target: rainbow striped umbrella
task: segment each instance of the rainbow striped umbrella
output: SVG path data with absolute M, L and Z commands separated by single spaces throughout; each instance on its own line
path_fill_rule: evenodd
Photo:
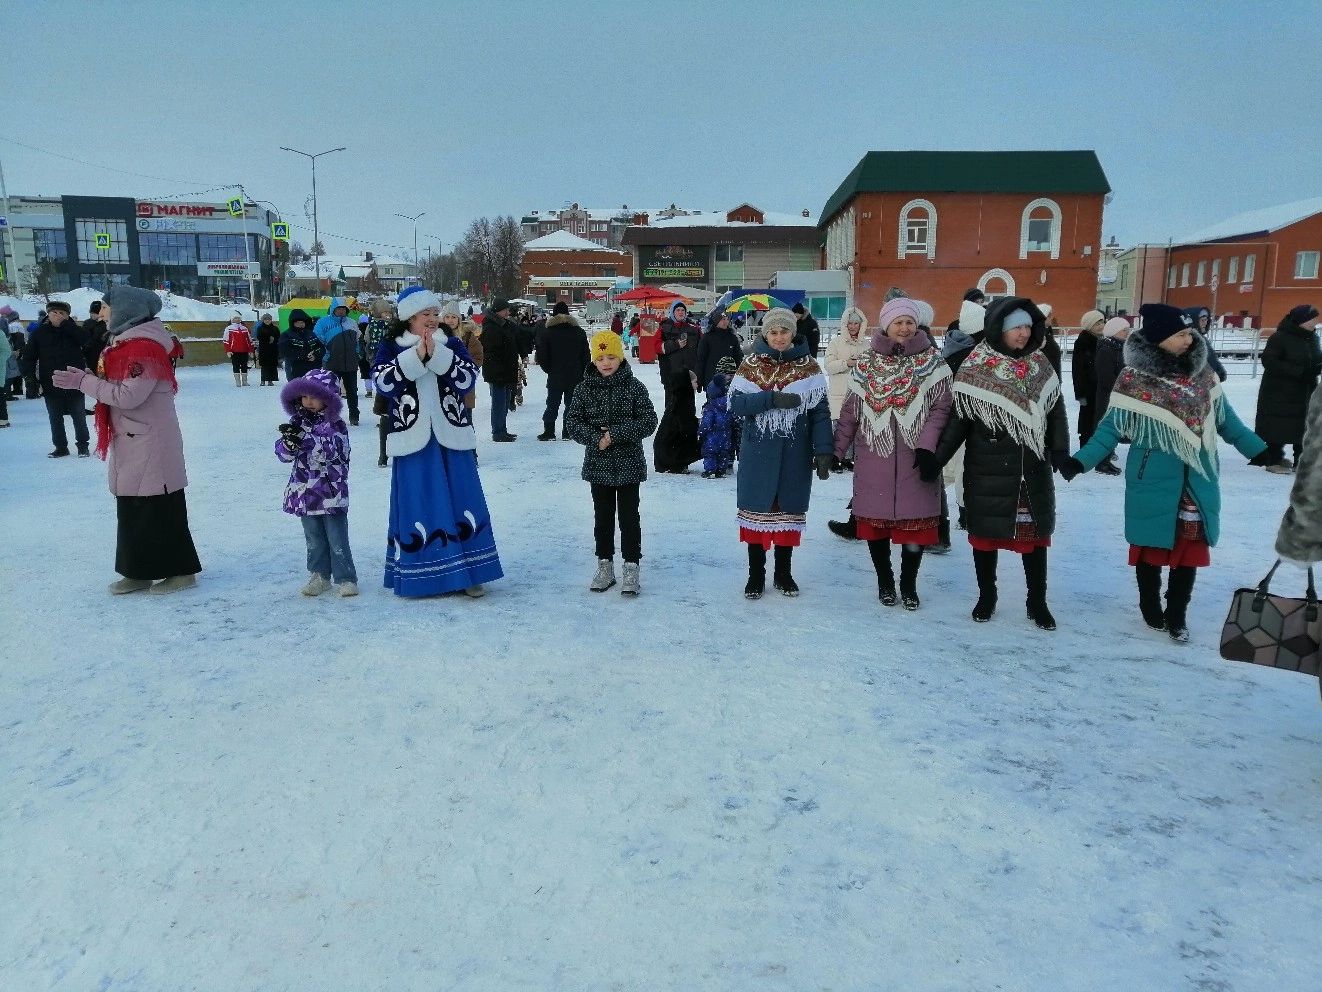
M 766 311 L 782 305 L 780 301 L 766 294 L 747 294 L 733 300 L 723 308 L 727 312 L 737 312 Z

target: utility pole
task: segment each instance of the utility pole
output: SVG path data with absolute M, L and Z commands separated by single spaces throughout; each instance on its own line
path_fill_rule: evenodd
M 416 215 L 405 215 L 401 213 L 395 213 L 394 215 L 403 219 L 409 220 L 413 225 L 413 248 L 415 272 L 415 279 L 420 286 L 421 283 L 417 242 L 417 220 L 427 212 L 423 211 Z
M 314 233 L 314 249 L 320 248 L 317 202 L 316 177 L 316 158 L 347 149 L 343 146 L 316 153 L 309 153 L 286 146 L 280 146 L 281 150 L 285 150 L 305 157 L 311 160 L 312 166 L 312 186 Z M 318 293 L 321 293 L 320 280 L 320 252 L 314 252 L 314 261 Z

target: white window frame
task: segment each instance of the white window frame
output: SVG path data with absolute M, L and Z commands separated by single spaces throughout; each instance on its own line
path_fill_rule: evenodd
M 1016 285 L 1014 277 L 1006 270 L 1002 268 L 993 268 L 984 273 L 978 281 L 977 285 L 980 291 L 987 292 L 987 285 L 993 279 L 1000 279 L 1006 284 L 1006 296 L 1016 296 Z
M 937 211 L 933 203 L 924 199 L 914 199 L 905 204 L 899 214 L 897 245 L 897 257 L 902 259 L 911 254 L 925 255 L 929 260 L 936 260 Z M 921 209 L 926 212 L 927 224 L 927 241 L 924 248 L 908 247 L 908 226 L 911 212 Z
M 1239 257 L 1235 256 L 1230 258 L 1228 265 L 1228 273 L 1227 282 L 1233 284 L 1239 282 Z
M 1313 280 L 1318 278 L 1319 270 L 1319 261 L 1322 256 L 1317 250 L 1311 251 L 1301 251 L 1296 253 L 1296 258 L 1294 275 L 1295 279 Z M 1311 257 L 1311 267 L 1306 267 L 1306 263 Z
M 1211 267 L 1211 278 L 1219 283 L 1220 279 L 1221 265 L 1221 259 L 1213 259 Z
M 1189 287 L 1190 271 L 1190 263 L 1187 262 L 1182 264 L 1180 286 L 1183 287 Z
M 1251 284 L 1254 280 L 1256 273 L 1256 253 L 1252 253 L 1245 256 L 1243 275 L 1243 282 Z
M 1030 202 L 1024 209 L 1021 218 L 1019 259 L 1027 259 L 1029 254 L 1028 229 L 1030 220 L 1034 211 L 1045 207 L 1051 214 L 1051 222 L 1049 248 L 1050 259 L 1060 258 L 1060 248 L 1062 221 L 1062 211 L 1058 204 L 1050 198 L 1040 198 Z M 1033 253 L 1039 253 L 1043 249 L 1033 249 Z
M 1177 284 L 1177 266 L 1173 264 L 1168 267 L 1168 275 L 1167 288 L 1175 288 Z
M 1207 264 L 1205 260 L 1201 260 L 1197 262 L 1195 282 L 1195 286 L 1204 286 L 1206 283 L 1206 272 Z

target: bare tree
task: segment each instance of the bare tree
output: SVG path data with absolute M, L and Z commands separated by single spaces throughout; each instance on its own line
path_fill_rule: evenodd
M 26 294 L 41 295 L 49 306 L 50 300 L 50 294 L 57 291 L 56 282 L 59 275 L 57 264 L 53 259 L 40 259 L 34 267 L 26 272 L 24 291 Z
M 513 216 L 507 216 L 496 219 L 494 226 L 494 248 L 493 252 L 496 274 L 496 286 L 501 294 L 507 296 L 516 296 L 520 290 L 520 266 L 524 251 L 524 245 L 520 226 Z
M 519 269 L 523 253 L 523 239 L 518 222 L 511 216 L 493 218 L 481 217 L 472 221 L 455 250 L 459 279 L 466 279 L 475 290 L 485 286 L 489 294 L 509 296 L 516 294 L 519 288 Z

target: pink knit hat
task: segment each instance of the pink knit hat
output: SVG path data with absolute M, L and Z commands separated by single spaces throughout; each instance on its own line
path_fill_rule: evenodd
M 1127 331 L 1131 329 L 1131 325 L 1124 318 L 1118 317 L 1112 317 L 1103 325 L 1103 336 L 1107 338 L 1112 338 L 1122 331 Z
M 920 324 L 919 311 L 914 300 L 906 297 L 899 297 L 887 301 L 881 309 L 879 316 L 878 327 L 881 333 L 885 334 L 890 325 L 896 318 L 907 315 L 913 319 L 916 324 Z

